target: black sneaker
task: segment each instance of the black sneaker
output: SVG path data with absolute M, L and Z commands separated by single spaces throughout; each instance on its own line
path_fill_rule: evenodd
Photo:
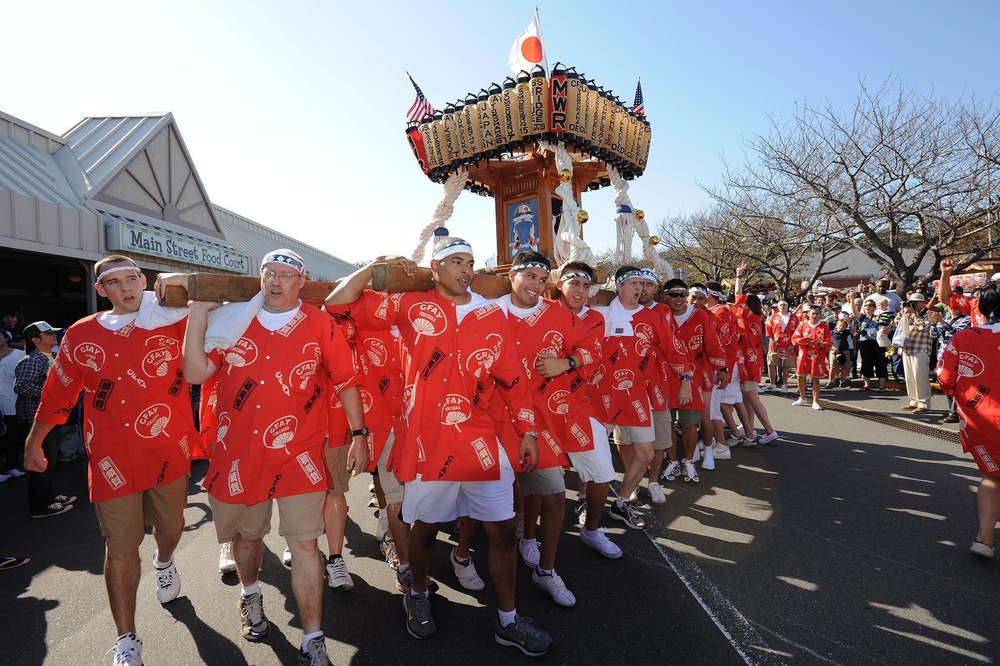
M 65 505 L 74 503 L 77 499 L 77 496 L 56 495 L 53 499 L 54 501 Z
M 431 638 L 437 631 L 431 613 L 431 606 L 427 594 L 415 597 L 408 592 L 404 595 L 404 606 L 407 616 L 406 628 L 408 633 L 415 638 L 422 639 Z
M 578 518 L 578 523 L 583 526 L 586 522 L 588 503 L 586 497 L 579 497 L 574 511 Z
M 626 526 L 632 529 L 645 529 L 647 524 L 644 520 L 639 517 L 632 505 L 626 502 L 620 504 L 616 499 L 611 505 L 609 512 L 610 516 L 614 519 L 624 522 Z
M 72 510 L 73 506 L 72 504 L 63 504 L 59 502 L 53 502 L 52 504 L 37 510 L 33 510 L 31 513 L 31 518 L 42 518 L 62 514 Z
M 332 666 L 332 662 L 329 658 L 325 642 L 325 636 L 312 639 L 306 643 L 305 647 L 300 648 L 298 664 L 301 666 Z
M 514 622 L 506 627 L 501 627 L 497 618 L 495 625 L 495 641 L 502 645 L 515 647 L 522 651 L 525 655 L 533 657 L 544 655 L 552 644 L 552 639 L 548 633 L 533 626 L 532 619 L 521 616 L 517 616 Z

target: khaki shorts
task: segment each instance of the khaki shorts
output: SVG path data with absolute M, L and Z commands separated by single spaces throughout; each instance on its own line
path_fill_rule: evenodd
M 352 475 L 350 470 L 347 469 L 347 463 L 349 450 L 350 446 L 345 445 L 333 447 L 327 446 L 325 449 L 325 456 L 326 466 L 332 482 L 332 487 L 328 492 L 333 495 L 345 495 L 349 490 L 349 482 Z
M 636 442 L 643 443 L 655 441 L 655 431 L 653 425 L 645 427 L 641 426 L 614 426 L 612 431 L 614 441 L 617 446 L 630 445 Z
M 377 464 L 377 473 L 385 500 L 387 505 L 402 504 L 404 488 L 397 480 L 394 473 L 386 469 L 387 462 L 394 442 L 394 430 L 389 436 Z
M 797 354 L 792 354 L 787 357 L 782 358 L 775 352 L 769 352 L 767 358 L 768 366 L 773 367 L 777 366 L 794 369 L 796 365 Z
M 224 543 L 232 540 L 237 533 L 249 540 L 258 540 L 270 533 L 273 501 L 267 500 L 249 506 L 224 502 L 210 495 L 209 498 L 219 543 Z M 324 533 L 323 508 L 327 492 L 322 491 L 277 498 L 279 517 L 279 534 L 289 541 L 305 541 L 317 538 Z
M 565 492 L 564 471 L 562 467 L 555 467 L 529 472 L 516 472 L 516 479 L 523 496 L 534 495 L 543 496 Z
M 838 350 L 831 350 L 829 357 L 829 362 L 831 369 L 838 370 L 851 367 L 851 350 L 846 350 L 842 352 L 845 357 L 844 363 L 838 363 L 836 360 L 837 353 L 842 353 Z
M 107 557 L 115 557 L 138 549 L 145 535 L 145 525 L 150 525 L 164 535 L 176 535 L 184 529 L 184 513 L 187 503 L 188 476 L 186 475 L 170 483 L 122 497 L 97 502 L 94 506 L 99 521 L 101 534 L 106 538 Z
M 663 451 L 672 447 L 674 443 L 670 411 L 653 411 L 653 417 L 654 431 L 655 437 L 653 443 L 654 450 L 659 451 Z

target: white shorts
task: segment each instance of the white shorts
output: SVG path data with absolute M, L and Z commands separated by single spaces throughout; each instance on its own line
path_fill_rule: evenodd
M 566 452 L 571 464 L 578 474 L 580 482 L 586 482 L 605 483 L 613 480 L 615 475 L 610 448 L 605 427 L 592 416 L 590 420 L 593 433 L 594 449 L 582 452 Z
M 423 481 L 420 474 L 414 481 L 405 482 L 402 506 L 403 521 L 411 524 L 418 520 L 425 523 L 438 523 L 450 521 L 465 516 L 484 522 L 498 522 L 510 519 L 514 517 L 513 492 L 514 472 L 502 445 L 497 442 L 500 466 L 500 479 L 488 481 Z
M 403 487 L 397 480 L 394 473 L 386 469 L 387 462 L 394 442 L 394 431 L 391 431 L 377 464 L 378 475 L 382 489 L 387 505 L 401 503 L 403 496 Z
M 731 376 L 731 381 L 726 388 L 719 390 L 713 391 L 713 395 L 718 392 L 721 393 L 720 402 L 723 404 L 731 405 L 743 402 L 741 386 L 741 375 L 738 367 L 734 367 Z

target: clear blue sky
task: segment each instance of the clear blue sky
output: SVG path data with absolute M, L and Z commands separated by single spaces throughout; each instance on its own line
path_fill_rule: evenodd
M 536 2 L 476 3 L 447 0 L 433 2 L 175 1 L 161 2 L 20 2 L 3 8 L 1 111 L 60 134 L 84 117 L 171 110 L 211 198 L 216 203 L 352 262 L 386 253 L 410 254 L 441 196 L 441 187 L 422 176 L 405 140 L 405 114 L 414 97 L 404 71 L 408 70 L 437 108 L 508 75 L 506 60 L 512 41 L 531 19 Z M 722 0 L 717 2 L 538 2 L 548 61 L 569 63 L 630 103 L 640 75 L 654 138 L 646 175 L 631 183 L 630 196 L 652 227 L 666 216 L 691 213 L 711 204 L 701 188 L 719 181 L 723 154 L 733 163 L 742 162 L 741 139 L 769 131 L 769 115 L 786 120 L 805 102 L 849 106 L 863 78 L 876 87 L 890 76 L 952 100 L 973 94 L 995 103 L 1000 84 L 990 30 L 999 23 L 1000 2 L 849 0 L 839 2 Z M 480 262 L 495 252 L 493 201 L 465 192 L 459 199 L 449 229 L 473 242 Z M 612 191 L 584 194 L 583 206 L 591 214 L 584 233 L 595 252 L 614 246 Z

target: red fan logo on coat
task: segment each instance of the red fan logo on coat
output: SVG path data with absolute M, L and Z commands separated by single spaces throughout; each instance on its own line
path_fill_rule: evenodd
M 275 420 L 268 426 L 263 435 L 263 444 L 265 448 L 274 449 L 283 449 L 290 454 L 287 449 L 287 445 L 291 443 L 295 437 L 297 425 L 297 418 L 293 416 L 285 416 Z
M 976 355 L 966 352 L 960 352 L 957 371 L 960 376 L 971 378 L 977 377 L 985 371 L 985 366 L 982 360 Z
M 442 307 L 432 302 L 422 302 L 411 306 L 407 315 L 416 334 L 416 342 L 419 342 L 420 336 L 438 336 L 444 333 L 447 328 L 447 317 Z
M 570 391 L 562 389 L 554 392 L 549 398 L 547 402 L 547 407 L 552 413 L 564 416 L 570 411 L 570 407 L 568 403 L 568 399 L 570 395 Z
M 448 426 L 454 426 L 460 434 L 462 431 L 459 425 L 470 419 L 472 414 L 472 404 L 470 400 L 463 396 L 455 394 L 448 394 L 445 398 L 442 408 L 441 423 Z
M 491 368 L 496 359 L 496 354 L 492 349 L 482 348 L 476 350 L 470 354 L 466 364 L 466 370 L 476 378 L 479 379 L 485 375 L 489 375 Z
M 542 337 L 542 347 L 539 351 L 540 354 L 552 354 L 561 357 L 564 346 L 564 336 L 561 332 L 553 330 L 548 330 Z
M 630 369 L 621 369 L 615 371 L 613 374 L 612 388 L 621 391 L 627 391 L 632 388 L 635 382 L 635 374 Z
M 251 364 L 256 361 L 259 353 L 256 344 L 248 338 L 242 337 L 234 346 L 226 350 L 225 355 L 226 362 L 235 367 L 242 367 Z
M 74 348 L 73 353 L 73 361 L 79 365 L 88 367 L 93 371 L 98 372 L 102 369 L 106 359 L 105 351 L 98 345 L 91 343 L 85 343 Z
M 169 423 L 171 415 L 171 411 L 168 405 L 162 403 L 158 403 L 151 406 L 142 411 L 135 419 L 134 429 L 139 436 L 148 439 L 156 438 L 161 433 L 169 437 L 166 428 Z
M 383 367 L 387 364 L 389 355 L 384 343 L 379 338 L 365 338 L 363 344 L 367 358 L 374 367 Z
M 635 350 L 640 355 L 645 355 L 649 350 L 655 336 L 654 328 L 649 323 L 639 323 L 634 328 L 634 332 L 636 339 Z

